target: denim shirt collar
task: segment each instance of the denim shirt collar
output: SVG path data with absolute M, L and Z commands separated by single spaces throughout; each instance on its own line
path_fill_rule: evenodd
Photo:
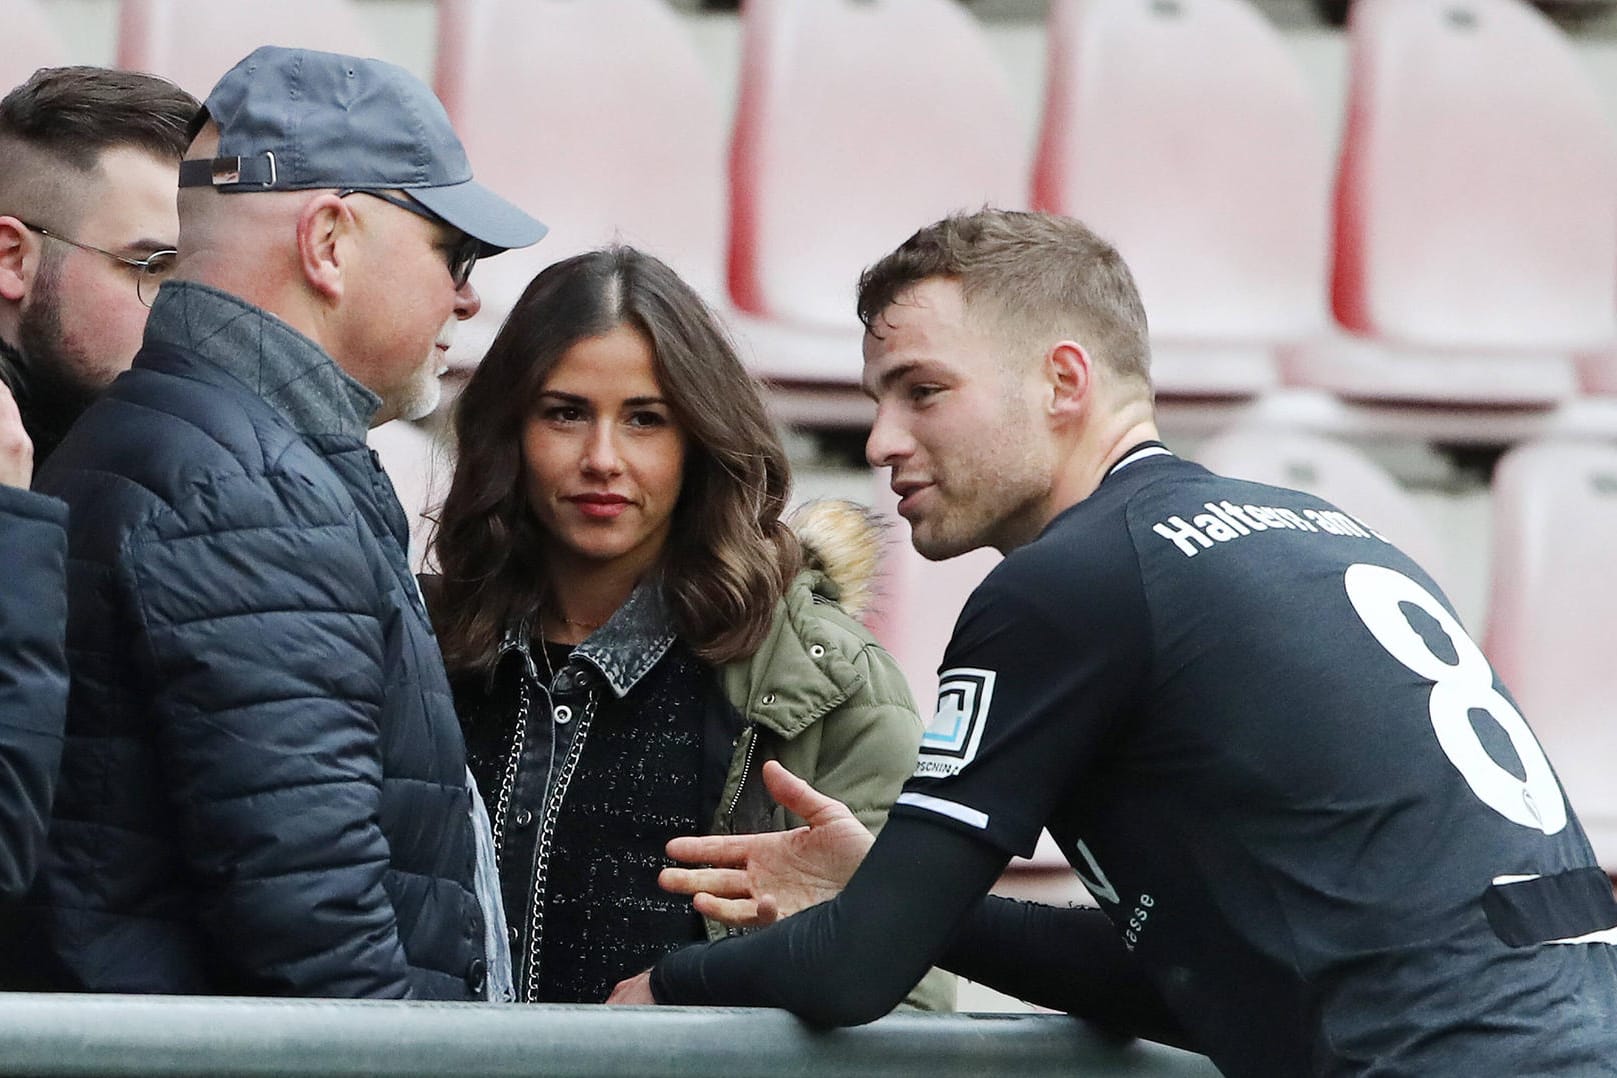
M 283 321 L 236 296 L 194 281 L 169 281 L 160 290 L 148 318 L 145 335 L 149 343 L 177 347 L 198 355 L 237 378 L 271 405 L 302 436 L 338 435 L 364 441 L 371 420 L 382 400 L 348 375 L 320 346 Z
M 677 637 L 660 578 L 650 577 L 640 582 L 627 600 L 608 621 L 572 650 L 571 660 L 581 660 L 596 668 L 617 698 L 625 697 L 666 653 Z M 538 671 L 531 654 L 531 619 L 524 619 L 521 623 L 507 627 L 498 650 L 500 657 L 513 650 L 521 653 L 530 677 L 539 681 Z

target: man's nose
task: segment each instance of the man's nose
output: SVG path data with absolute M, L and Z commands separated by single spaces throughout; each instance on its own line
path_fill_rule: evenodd
M 913 450 L 913 440 L 901 422 L 891 414 L 891 410 L 883 405 L 878 405 L 876 416 L 866 443 L 865 454 L 867 462 L 873 467 L 890 467 L 897 461 L 908 455 Z
M 480 311 L 482 304 L 481 297 L 469 280 L 456 291 L 455 316 L 460 320 L 466 320 L 472 318 Z

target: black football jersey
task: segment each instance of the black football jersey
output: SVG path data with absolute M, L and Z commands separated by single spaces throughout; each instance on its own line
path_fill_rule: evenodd
M 966 604 L 940 667 L 938 708 L 895 814 L 921 816 L 1026 855 L 1046 826 L 1177 1014 L 1227 1074 L 1617 1074 L 1617 903 L 1553 771 L 1524 718 L 1434 581 L 1368 524 L 1309 494 L 1219 477 L 1152 444 L 1135 449 L 1088 498 L 998 565 Z

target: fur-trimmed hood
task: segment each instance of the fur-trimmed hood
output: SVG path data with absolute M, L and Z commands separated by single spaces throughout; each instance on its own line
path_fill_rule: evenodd
M 853 618 L 862 618 L 868 611 L 874 598 L 883 538 L 888 522 L 871 508 L 849 500 L 832 498 L 807 502 L 791 513 L 786 521 L 803 546 L 805 568 L 820 570 L 836 589 L 838 602 Z

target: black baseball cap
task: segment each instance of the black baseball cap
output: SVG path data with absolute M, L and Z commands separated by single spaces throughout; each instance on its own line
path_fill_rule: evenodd
M 202 106 L 219 129 L 219 157 L 183 161 L 180 170 L 180 187 L 210 186 L 231 193 L 330 188 L 402 190 L 447 223 L 481 242 L 483 256 L 533 244 L 545 235 L 548 227 L 473 179 L 470 163 L 440 101 L 427 86 L 403 68 L 388 62 L 310 50 L 261 46 L 222 76 Z

